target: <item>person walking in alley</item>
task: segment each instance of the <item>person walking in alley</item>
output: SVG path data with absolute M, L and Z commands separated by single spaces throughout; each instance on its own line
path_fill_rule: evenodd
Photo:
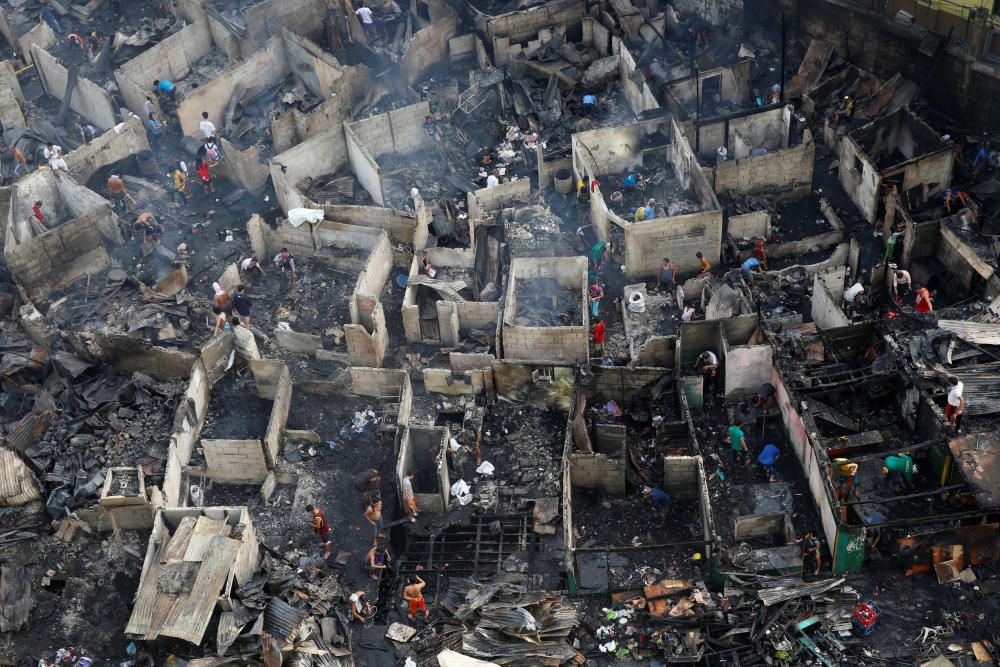
M 216 136 L 216 126 L 209 119 L 209 115 L 207 111 L 203 111 L 201 115 L 202 119 L 199 125 L 204 140 L 208 140 Z
M 593 318 L 598 318 L 600 303 L 604 296 L 604 290 L 596 278 L 592 282 L 588 292 L 588 296 L 590 304 L 591 314 Z
M 422 592 L 427 583 L 417 575 L 411 575 L 408 579 L 408 584 L 403 588 L 402 598 L 408 605 L 407 619 L 412 622 L 416 622 L 416 614 L 423 612 L 425 622 L 429 618 L 429 614 L 426 608 L 426 604 Z
M 734 423 L 728 429 L 728 433 L 730 441 L 730 445 L 734 455 L 735 463 L 745 465 L 749 462 L 749 450 L 745 438 L 745 433 L 742 429 L 743 424 Z
M 297 273 L 294 257 L 287 247 L 283 247 L 279 253 L 273 259 L 273 263 L 278 271 L 279 269 L 282 274 L 286 273 L 290 274 L 291 282 L 289 289 L 290 292 L 296 290 L 297 280 Z
M 379 538 L 383 536 L 381 532 L 384 523 L 382 513 L 382 503 L 381 498 L 373 497 L 370 503 L 364 513 L 364 517 L 372 527 L 372 531 L 373 535 L 372 540 L 373 547 L 377 545 Z
M 211 193 L 215 193 L 215 188 L 213 178 L 210 169 L 210 163 L 197 157 L 195 167 L 196 171 L 203 186 L 205 195 L 207 196 Z
M 172 174 L 174 188 L 171 192 L 171 201 L 173 204 L 178 196 L 182 202 L 186 206 L 188 202 L 187 197 L 187 175 L 186 170 L 182 169 L 180 161 L 178 161 Z
M 820 549 L 821 541 L 813 531 L 807 531 L 803 538 L 796 540 L 796 544 L 802 544 L 802 571 L 803 575 L 808 561 L 813 561 L 814 565 L 813 575 L 818 575 L 821 570 L 822 558 Z
M 605 353 L 605 338 L 606 326 L 603 320 L 598 317 L 595 321 L 592 332 L 592 341 L 595 353 L 599 353 L 602 358 Z
M 401 483 L 404 509 L 409 517 L 410 522 L 415 522 L 418 515 L 418 508 L 415 499 L 413 487 L 413 472 L 408 472 L 403 478 Z
M 309 514 L 310 518 L 308 522 L 313 531 L 319 538 L 323 548 L 322 557 L 326 560 L 330 555 L 332 544 L 329 539 L 330 527 L 322 511 L 311 504 L 308 504 L 305 509 Z
M 772 483 L 781 480 L 780 476 L 777 470 L 776 463 L 780 456 L 780 450 L 775 444 L 766 444 L 758 456 L 758 461 L 764 468 L 768 475 L 768 481 Z
M 118 174 L 112 174 L 107 181 L 108 190 L 114 212 L 118 214 L 124 214 L 127 212 L 126 199 L 128 193 L 124 182 Z
M 964 383 L 953 376 L 948 378 L 949 390 L 945 407 L 946 423 L 956 426 L 956 433 L 961 433 L 962 429 L 962 419 L 965 407 L 964 390 Z
M 884 461 L 883 470 L 883 478 L 894 492 L 898 493 L 911 486 L 912 482 L 912 476 L 917 470 L 912 458 L 908 454 L 902 453 L 888 456 Z

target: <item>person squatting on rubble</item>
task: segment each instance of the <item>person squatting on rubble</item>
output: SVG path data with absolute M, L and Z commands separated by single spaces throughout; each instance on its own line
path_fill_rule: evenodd
M 128 194 L 126 186 L 119 174 L 111 174 L 107 182 L 107 186 L 113 209 L 115 213 L 123 214 L 127 212 L 126 199 Z
M 158 246 L 161 242 L 164 230 L 164 226 L 156 220 L 150 212 L 144 211 L 138 217 L 133 226 L 133 233 L 135 238 L 141 235 L 143 244 L 150 243 Z
M 266 279 L 266 274 L 259 262 L 256 256 L 251 256 L 243 259 L 240 263 L 240 267 L 244 275 L 249 278 L 252 273 L 258 273 L 262 278 Z
M 704 256 L 702 252 L 698 251 L 700 252 L 696 252 L 696 258 L 699 262 L 700 276 L 708 276 L 711 272 L 711 265 Z
M 912 486 L 912 478 L 914 473 L 917 472 L 917 468 L 909 454 L 899 453 L 885 458 L 883 466 L 883 481 L 888 483 L 891 489 L 897 493 Z
M 759 260 L 755 257 L 751 256 L 741 264 L 741 268 L 748 282 L 753 285 L 754 273 L 764 273 L 764 270 Z
M 735 423 L 728 427 L 728 433 L 730 441 L 730 446 L 733 452 L 734 458 L 736 464 L 745 465 L 749 463 L 749 449 L 746 442 L 742 423 Z
M 388 566 L 391 561 L 391 554 L 388 547 L 381 547 L 376 543 L 367 553 L 364 559 L 364 569 L 374 581 L 378 581 L 382 571 L 388 569 Z
M 323 549 L 322 556 L 325 559 L 329 557 L 333 543 L 329 539 L 330 527 L 322 511 L 309 503 L 305 508 L 310 517 L 308 524 L 312 529 L 314 533 L 320 540 Z
M 957 378 L 953 376 L 948 378 L 949 391 L 946 402 L 945 411 L 945 422 L 956 427 L 956 433 L 962 433 L 962 420 L 965 406 L 964 391 L 964 383 Z
M 414 495 L 413 484 L 414 473 L 411 471 L 405 475 L 401 483 L 403 498 L 403 505 L 410 522 L 416 522 L 418 514 L 418 509 Z
M 411 575 L 408 579 L 408 585 L 403 588 L 402 598 L 408 605 L 408 609 L 407 618 L 412 622 L 416 622 L 416 614 L 423 612 L 425 621 L 429 619 L 429 614 L 426 608 L 426 604 L 423 596 L 422 591 L 426 585 L 425 581 L 417 575 Z
M 820 549 L 821 541 L 813 531 L 807 531 L 805 535 L 800 539 L 796 540 L 796 544 L 802 544 L 802 569 L 801 574 L 804 574 L 807 563 L 812 560 L 814 564 L 813 574 L 818 575 L 821 570 L 822 558 Z
M 776 390 L 773 384 L 766 382 L 760 385 L 752 396 L 751 401 L 753 407 L 761 409 L 766 416 L 776 404 Z
M 653 511 L 653 518 L 661 528 L 666 526 L 666 517 L 671 501 L 671 497 L 663 490 L 659 488 L 645 486 L 643 490 L 642 494 L 645 501 L 650 503 Z
M 379 487 L 381 480 L 381 476 L 378 469 L 374 468 L 369 468 L 355 474 L 352 478 L 352 484 L 357 491 L 362 494 L 362 509 L 366 508 L 371 505 L 374 501 L 380 499 L 380 494 Z
M 56 145 L 51 142 L 48 142 L 43 154 L 49 165 L 52 170 L 59 170 L 68 171 L 68 167 L 63 155 L 63 150 L 61 146 Z
M 365 591 L 355 591 L 349 596 L 352 618 L 357 620 L 364 624 L 374 615 L 375 610 L 372 604 L 368 599 Z
M 768 481 L 772 483 L 780 481 L 781 477 L 777 469 L 777 462 L 780 457 L 780 450 L 775 444 L 765 444 L 761 452 L 758 456 L 758 461 L 764 468 L 768 476 Z

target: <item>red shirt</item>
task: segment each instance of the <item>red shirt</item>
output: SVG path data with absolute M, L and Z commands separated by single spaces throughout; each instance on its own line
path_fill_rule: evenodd
M 210 180 L 211 176 L 209 168 L 207 163 L 203 162 L 198 168 L 198 172 L 201 180 L 206 181 Z
M 593 343 L 603 343 L 605 339 L 605 333 L 606 325 L 603 321 L 593 326 Z
M 313 529 L 316 534 L 324 538 L 328 535 L 330 528 L 321 510 L 315 509 L 313 513 L 314 518 Z M 316 525 L 315 520 L 316 518 L 320 519 L 319 525 Z
M 915 305 L 917 312 L 924 313 L 932 312 L 932 306 L 929 291 L 925 288 L 920 288 L 917 293 Z
M 32 210 L 35 216 L 38 221 L 44 221 L 44 217 L 39 207 L 38 206 L 34 206 L 33 205 Z

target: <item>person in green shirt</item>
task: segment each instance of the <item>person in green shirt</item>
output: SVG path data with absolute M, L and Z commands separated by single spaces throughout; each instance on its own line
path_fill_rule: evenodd
M 917 471 L 912 458 L 907 454 L 899 453 L 896 455 L 888 456 L 884 461 L 883 473 L 893 491 L 898 492 L 911 485 L 913 473 Z
M 803 538 L 795 541 L 802 544 L 803 553 L 802 554 L 803 561 L 802 566 L 803 574 L 807 563 L 811 560 L 814 562 L 814 575 L 818 575 L 821 569 L 822 559 L 820 547 L 822 541 L 817 537 L 813 531 L 807 531 Z
M 590 254 L 590 258 L 594 266 L 595 270 L 600 270 L 604 259 L 607 243 L 602 241 L 595 244 L 592 248 Z
M 736 463 L 745 465 L 749 462 L 748 449 L 745 439 L 745 434 L 742 428 L 742 424 L 733 424 L 728 429 L 728 433 L 732 450 L 733 450 Z

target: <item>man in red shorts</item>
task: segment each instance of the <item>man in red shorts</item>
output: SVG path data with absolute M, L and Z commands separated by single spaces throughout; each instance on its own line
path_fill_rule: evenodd
M 423 612 L 425 621 L 429 619 L 429 614 L 426 608 L 426 604 L 422 592 L 426 582 L 416 575 L 412 575 L 408 580 L 408 585 L 404 588 L 402 596 L 409 606 L 407 617 L 411 622 L 416 622 L 416 613 Z

